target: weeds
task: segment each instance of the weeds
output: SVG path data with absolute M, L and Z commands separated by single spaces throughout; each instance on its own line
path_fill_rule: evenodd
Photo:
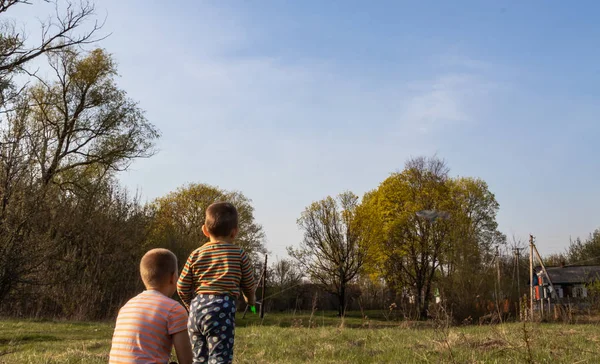
M 527 328 L 527 321 L 523 321 L 522 324 L 522 337 L 525 344 L 526 352 L 527 355 L 526 358 L 527 363 L 531 364 L 535 363 L 532 350 L 531 345 L 530 331 Z
M 435 326 L 434 327 L 434 331 L 436 335 L 442 339 L 437 342 L 441 342 L 443 347 L 447 352 L 451 363 L 457 363 L 453 350 L 450 338 L 452 321 L 451 316 L 443 305 L 440 305 L 436 311 L 433 314 Z
M 316 327 L 316 323 L 314 320 L 315 312 L 317 311 L 318 297 L 318 292 L 316 292 L 314 296 L 313 295 L 311 314 L 309 319 L 308 326 L 309 328 L 314 327 Z

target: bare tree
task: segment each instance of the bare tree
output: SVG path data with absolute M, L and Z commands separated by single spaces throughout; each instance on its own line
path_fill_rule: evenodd
M 269 274 L 270 283 L 281 291 L 289 288 L 302 282 L 302 273 L 297 269 L 297 265 L 293 261 L 285 259 L 281 259 L 274 263 Z
M 267 287 L 269 299 L 268 306 L 281 311 L 294 308 L 296 306 L 302 291 L 302 281 L 303 275 L 300 270 L 298 265 L 295 261 L 287 259 L 280 259 L 272 264 L 268 271 L 267 278 Z
M 329 197 L 314 203 L 307 207 L 298 220 L 298 225 L 304 232 L 304 240 L 298 249 L 288 247 L 288 252 L 301 266 L 309 277 L 322 285 L 324 289 L 337 296 L 339 301 L 338 312 L 341 317 L 345 314 L 347 293 L 347 286 L 358 274 L 363 264 L 366 253 L 359 243 L 360 235 L 354 221 L 358 201 L 358 197 L 349 191 L 339 195 L 336 199 Z
M 65 9 L 61 12 L 59 8 L 59 2 L 55 1 L 56 15 L 41 23 L 41 36 L 36 45 L 31 47 L 26 45 L 27 38 L 25 34 L 17 32 L 14 24 L 4 21 L 0 41 L 0 75 L 4 76 L 8 73 L 21 69 L 28 62 L 43 54 L 82 45 L 98 42 L 101 38 L 96 36 L 103 24 L 95 21 L 91 29 L 75 35 L 75 31 L 94 16 L 95 8 L 93 4 L 87 1 L 82 2 L 78 5 L 65 1 Z M 32 2 L 24 0 L 0 0 L 0 16 L 4 14 L 14 6 L 19 4 L 32 6 Z
M 85 45 L 94 43 L 104 38 L 98 34 L 104 24 L 94 19 L 95 11 L 94 5 L 87 1 L 83 1 L 76 5 L 68 1 L 61 1 L 37 0 L 33 1 L 21 0 L 0 0 L 0 112 L 10 111 L 19 106 L 15 101 L 24 89 L 26 85 L 13 83 L 14 77 L 19 74 L 34 76 L 37 71 L 29 69 L 28 65 L 35 59 L 42 55 L 60 51 L 70 48 L 78 48 Z M 33 4 L 42 2 L 54 4 L 55 10 L 53 15 L 40 22 L 40 35 L 38 41 L 32 41 L 25 30 L 19 30 L 15 22 L 6 17 L 15 6 L 34 6 Z M 84 26 L 88 29 L 80 31 Z M 86 26 L 91 22 L 92 26 Z

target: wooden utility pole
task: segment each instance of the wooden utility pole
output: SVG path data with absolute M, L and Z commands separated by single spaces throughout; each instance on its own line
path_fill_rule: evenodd
M 501 294 L 500 291 L 500 261 L 499 248 L 500 247 L 496 246 L 496 252 L 494 258 L 497 271 L 497 278 L 494 286 L 495 290 L 494 295 L 495 293 L 495 302 L 496 308 L 499 313 L 500 307 Z
M 530 266 L 529 268 L 530 272 L 530 319 L 533 320 L 534 316 L 534 296 L 533 275 L 534 277 L 533 268 L 533 255 L 534 239 L 533 235 L 530 234 L 530 240 L 529 238 L 530 246 L 530 252 L 529 256 Z
M 496 246 L 496 256 L 497 276 L 498 295 L 498 299 L 500 299 L 501 293 L 501 284 L 500 286 L 501 280 L 501 264 L 500 259 L 499 246 Z
M 536 246 L 534 244 L 534 250 L 537 258 L 548 281 L 549 286 L 551 287 L 551 291 L 549 296 L 555 296 L 556 294 L 553 284 L 544 264 L 542 259 L 538 251 Z
M 267 261 L 268 257 L 265 253 L 265 259 L 263 268 L 262 279 L 262 290 L 261 294 L 260 315 L 260 319 L 264 318 L 264 310 L 265 304 L 264 300 L 265 294 L 265 290 L 267 275 Z
M 513 262 L 513 282 L 516 281 L 517 285 L 517 293 L 516 298 L 517 296 L 519 302 L 516 306 L 517 312 L 520 318 L 522 319 L 521 303 L 520 286 L 520 276 L 519 267 L 520 259 L 519 257 L 520 253 L 520 249 L 523 249 L 515 246 L 512 249 L 514 257 Z M 511 295 L 515 293 L 511 292 Z M 516 277 L 515 275 L 516 272 Z
M 259 282 L 255 289 L 255 297 L 259 287 L 262 285 L 262 297 L 259 312 L 261 315 L 261 319 L 263 314 L 262 303 L 264 299 L 264 286 L 266 271 L 267 256 L 265 254 L 265 265 L 264 265 L 259 278 L 258 281 Z M 243 314 L 242 319 L 245 319 L 249 306 L 247 303 Z
M 548 314 L 550 314 L 551 308 L 551 298 L 557 298 L 558 296 L 554 287 L 551 279 L 547 271 L 540 254 L 536 246 L 534 244 L 533 248 L 537 258 L 541 266 L 543 272 L 548 282 L 549 287 L 548 304 Z M 541 313 L 542 317 L 544 317 L 544 299 L 543 294 L 540 295 Z
M 513 247 L 513 251 L 515 255 L 516 273 L 517 289 L 518 294 L 516 295 L 521 298 L 520 291 L 520 271 L 519 267 L 520 263 L 520 250 L 525 249 L 523 248 Z

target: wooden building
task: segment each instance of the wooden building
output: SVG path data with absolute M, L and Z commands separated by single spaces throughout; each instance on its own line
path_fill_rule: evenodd
M 564 266 L 560 267 L 548 267 L 547 271 L 553 286 L 557 294 L 558 301 L 569 300 L 580 300 L 588 297 L 587 285 L 595 281 L 600 280 L 600 266 Z M 551 298 L 550 285 L 541 267 L 537 267 L 535 277 L 534 275 L 535 296 L 536 300 Z

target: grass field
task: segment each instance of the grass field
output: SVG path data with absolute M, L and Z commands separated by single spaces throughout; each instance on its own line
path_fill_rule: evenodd
M 445 328 L 435 328 L 430 324 L 383 321 L 367 321 L 351 317 L 343 322 L 331 314 L 322 314 L 310 319 L 309 315 L 268 315 L 263 324 L 255 317 L 237 320 L 235 363 L 244 363 L 487 363 L 598 363 L 600 359 L 600 325 L 523 324 L 515 323 L 492 326 L 472 326 Z M 17 321 L 8 319 L 0 321 L 0 363 L 107 363 L 113 327 L 112 323 L 93 323 L 38 321 Z

